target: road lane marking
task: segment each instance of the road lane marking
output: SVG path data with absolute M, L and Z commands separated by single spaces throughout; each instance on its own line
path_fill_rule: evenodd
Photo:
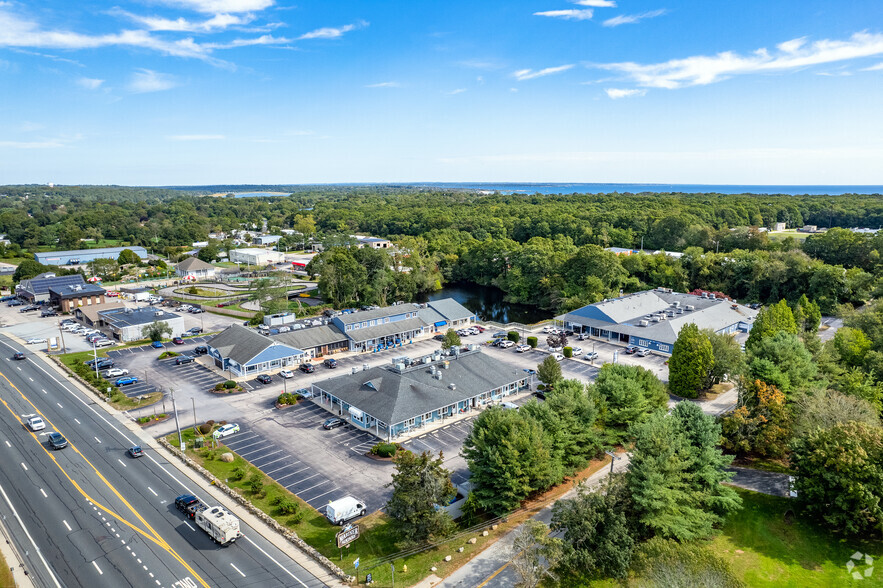
M 156 496 L 158 497 L 158 495 L 152 488 L 148 487 L 147 488 L 148 490 Z
M 93 436 L 93 437 L 100 445 L 101 441 L 97 436 Z
M 48 498 L 48 496 L 44 490 L 45 489 L 40 488 L 40 491 L 44 497 L 44 498 Z
M 9 441 L 7 439 L 5 442 L 7 446 L 7 447 L 11 448 L 11 445 Z
M 34 381 L 32 377 L 29 377 L 29 379 L 32 383 Z
M 59 403 L 58 402 L 56 403 L 59 408 L 63 409 L 63 406 Z
M 121 459 L 118 458 L 118 462 L 124 467 L 127 467 L 125 463 L 123 463 Z
M 187 526 L 193 531 L 195 531 L 195 528 L 186 521 L 184 521 Z
M 306 584 L 302 581 L 278 561 L 272 557 L 265 551 L 247 536 L 242 537 L 264 555 L 268 559 L 277 565 L 281 569 L 295 580 L 304 588 L 308 588 Z
M 93 559 L 93 565 L 100 575 L 103 575 L 103 573 L 101 569 L 99 567 L 96 560 L 95 562 Z
M 57 588 L 62 588 L 60 583 L 45 559 L 41 551 L 31 536 L 10 500 L 4 489 L 0 485 L 0 492 L 11 511 L 14 516 L 25 533 L 27 537 L 53 581 Z
M 72 529 L 69 524 L 68 524 L 66 520 L 63 520 L 62 522 L 69 532 L 73 530 Z
M 74 420 L 77 424 L 81 424 L 79 420 L 75 418 L 74 419 Z
M 42 392 L 45 394 L 48 392 L 44 389 L 42 389 Z
M 233 569 L 237 571 L 242 577 L 246 577 L 246 575 L 238 568 L 231 562 L 230 564 Z
M 24 462 L 21 462 L 21 465 L 25 471 L 28 471 L 28 469 Z

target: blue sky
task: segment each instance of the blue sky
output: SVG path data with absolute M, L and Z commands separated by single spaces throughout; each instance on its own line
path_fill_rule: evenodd
M 830 1 L 586 0 L 431 1 L 147 0 L 0 0 L 0 182 L 112 183 L 141 185 L 420 181 L 512 181 L 797 184 L 883 184 L 883 4 L 878 0 Z

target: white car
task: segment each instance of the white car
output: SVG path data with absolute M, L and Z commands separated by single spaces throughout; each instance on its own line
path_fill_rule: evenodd
M 279 372 L 279 376 L 286 379 L 292 378 L 294 377 L 294 373 L 290 370 L 282 370 Z
M 583 352 L 582 348 L 578 346 L 574 346 L 573 348 L 572 346 L 572 353 L 573 357 L 579 357 Z
M 551 352 L 555 353 L 563 351 L 561 346 L 557 346 L 555 347 L 549 346 L 548 349 Z
M 231 424 L 223 425 L 212 434 L 215 439 L 219 439 L 231 435 L 240 431 L 240 428 L 238 424 L 233 423 Z
M 37 416 L 32 416 L 26 421 L 28 428 L 32 431 L 36 431 L 45 429 L 45 423 L 41 417 Z
M 46 343 L 47 340 L 44 338 L 31 338 L 26 341 L 27 344 L 37 344 Z
M 645 357 L 651 355 L 651 350 L 647 348 L 639 348 L 636 353 L 636 355 L 643 357 Z
M 114 341 L 106 338 L 102 339 L 100 339 L 94 342 L 95 347 L 99 347 L 97 348 L 111 346 L 115 345 Z
M 531 350 L 531 346 L 526 344 L 521 344 L 516 347 L 516 351 L 519 353 L 524 353 Z
M 565 357 L 563 354 L 559 353 L 553 353 L 552 356 L 555 360 L 560 362 L 561 361 L 565 359 Z
M 503 410 L 518 410 L 519 408 L 520 407 L 516 404 L 511 402 L 504 402 L 500 404 L 500 406 Z
M 291 328 L 288 326 L 280 326 L 278 330 L 279 330 L 279 333 L 286 333 L 291 331 Z
M 593 360 L 598 358 L 598 353 L 593 351 L 585 352 L 584 359 L 590 360 Z
M 104 371 L 104 376 L 109 378 L 112 377 L 117 377 L 127 375 L 129 374 L 129 370 L 120 368 L 112 368 Z
M 498 345 L 502 348 L 509 348 L 514 346 L 515 344 L 513 341 L 509 340 L 504 340 Z

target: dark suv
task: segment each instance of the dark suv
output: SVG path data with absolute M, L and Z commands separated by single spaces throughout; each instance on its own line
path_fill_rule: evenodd
M 332 369 L 337 367 L 338 363 L 336 359 L 330 358 L 328 358 L 323 361 L 323 363 L 327 368 L 331 368 Z
M 306 363 L 299 366 L 299 370 L 305 373 L 312 373 L 315 371 L 315 367 L 310 363 Z
M 256 377 L 257 381 L 263 384 L 269 384 L 272 382 L 272 378 L 269 375 L 265 374 L 261 374 Z
M 193 351 L 197 355 L 203 355 L 208 353 L 208 350 L 206 346 L 196 346 Z
M 199 510 L 203 510 L 207 507 L 194 496 L 189 494 L 185 494 L 177 497 L 175 500 L 175 507 L 187 516 L 187 517 L 191 519 L 195 518 L 195 513 Z
M 180 365 L 190 363 L 194 361 L 194 358 L 191 356 L 184 355 L 177 357 L 175 360 L 175 365 Z

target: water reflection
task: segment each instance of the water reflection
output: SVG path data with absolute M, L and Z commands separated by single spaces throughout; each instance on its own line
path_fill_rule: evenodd
M 441 290 L 424 295 L 419 301 L 423 302 L 448 298 L 452 298 L 483 319 L 502 323 L 517 322 L 529 324 L 552 318 L 555 313 L 528 305 L 506 302 L 504 299 L 505 293 L 500 289 L 472 284 L 460 283 L 447 285 Z

